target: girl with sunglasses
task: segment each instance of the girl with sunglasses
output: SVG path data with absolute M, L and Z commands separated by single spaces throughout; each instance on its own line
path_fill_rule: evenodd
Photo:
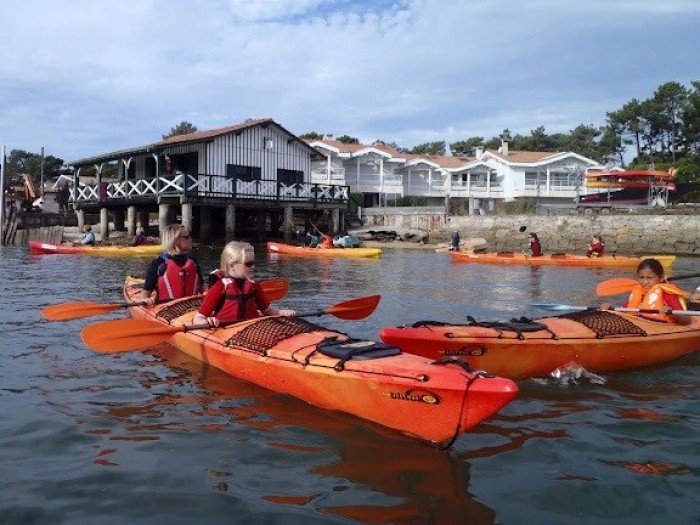
M 255 266 L 254 247 L 248 243 L 234 241 L 228 243 L 222 251 L 219 270 L 217 274 L 218 278 L 211 285 L 199 310 L 194 319 L 194 323 L 207 323 L 212 327 L 217 327 L 222 323 L 241 321 L 258 317 L 262 315 L 274 315 L 291 316 L 296 315 L 296 311 L 289 309 L 279 309 L 269 303 L 260 284 L 253 279 L 253 273 Z

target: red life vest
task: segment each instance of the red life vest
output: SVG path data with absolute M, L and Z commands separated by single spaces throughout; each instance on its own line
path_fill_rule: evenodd
M 217 282 L 227 276 L 227 275 L 223 270 L 219 269 L 215 269 L 210 272 L 208 276 L 208 287 L 211 288 Z
M 599 257 L 603 256 L 605 247 L 605 244 L 602 242 L 597 242 L 590 245 L 590 249 L 587 254 L 590 257 Z
M 235 279 L 229 277 L 225 277 L 220 280 L 224 287 L 222 301 L 214 314 L 221 322 L 239 321 L 259 317 L 255 291 L 255 283 L 247 278 L 244 282 L 242 288 L 239 288 Z
M 666 306 L 664 299 L 664 294 L 670 294 L 678 297 L 680 303 L 683 309 L 686 309 L 686 305 L 683 291 L 679 288 L 672 284 L 666 283 L 658 283 L 646 291 L 641 285 L 636 285 L 633 289 L 628 300 L 627 307 L 631 308 L 648 309 L 658 310 Z M 645 318 L 657 321 L 668 322 L 674 322 L 671 316 L 661 313 L 644 313 L 639 315 Z
M 158 300 L 160 301 L 176 299 L 198 294 L 200 290 L 200 283 L 196 263 L 189 256 L 183 266 L 178 266 L 170 255 L 162 254 L 165 261 L 159 268 L 158 274 L 157 291 Z

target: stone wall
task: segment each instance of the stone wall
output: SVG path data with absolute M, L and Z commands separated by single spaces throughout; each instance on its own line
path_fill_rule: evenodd
M 449 218 L 447 228 L 429 233 L 431 242 L 447 242 L 452 230 L 458 230 L 462 239 L 473 238 L 485 238 L 491 251 L 526 251 L 530 232 L 536 232 L 542 244 L 544 253 L 566 252 L 583 254 L 593 234 L 601 234 L 606 244 L 606 252 L 628 255 L 661 253 L 684 255 L 700 255 L 700 215 L 624 215 L 580 215 L 558 216 L 524 215 L 496 216 L 454 216 Z M 522 226 L 526 228 L 524 232 L 519 231 Z
M 379 207 L 377 208 L 366 208 L 362 210 L 362 217 L 363 223 L 366 228 L 377 227 L 403 229 L 422 229 L 428 232 L 431 232 L 449 227 L 447 220 L 447 216 L 444 207 Z

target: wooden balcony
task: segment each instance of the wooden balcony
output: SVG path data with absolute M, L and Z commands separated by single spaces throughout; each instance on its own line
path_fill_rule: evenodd
M 276 180 L 258 180 L 246 181 L 225 176 L 180 174 L 166 175 L 150 179 L 143 179 L 112 182 L 104 182 L 100 185 L 80 185 L 75 192 L 71 191 L 70 202 L 78 206 L 98 204 L 115 204 L 156 202 L 165 197 L 176 197 L 182 202 L 194 202 L 213 199 L 225 201 L 236 200 L 267 201 L 277 203 L 347 204 L 349 200 L 349 186 L 303 182 L 287 184 Z

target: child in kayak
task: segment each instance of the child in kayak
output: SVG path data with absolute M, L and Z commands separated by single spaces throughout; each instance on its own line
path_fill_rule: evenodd
M 260 284 L 252 278 L 255 266 L 254 247 L 248 243 L 232 241 L 225 246 L 221 255 L 219 273 L 221 277 L 211 285 L 199 310 L 194 319 L 194 323 L 206 323 L 213 327 L 217 327 L 222 323 L 241 321 L 267 315 L 295 316 L 296 312 L 290 309 L 279 309 L 270 304 Z
M 658 310 L 658 313 L 640 313 L 639 316 L 652 320 L 671 323 L 687 324 L 691 322 L 690 317 L 673 316 L 669 314 L 673 310 L 687 310 L 684 297 L 686 292 L 672 284 L 667 283 L 662 265 L 657 259 L 649 258 L 642 261 L 637 268 L 637 272 L 639 283 L 632 290 L 625 307 L 643 309 Z M 600 306 L 603 311 L 613 309 L 612 305 L 606 303 Z
M 167 225 L 162 233 L 161 243 L 162 253 L 148 265 L 142 292 L 142 299 L 150 304 L 154 304 L 158 301 L 165 301 L 199 294 L 204 291 L 203 280 L 199 264 L 190 253 L 192 246 L 191 230 L 180 224 Z

